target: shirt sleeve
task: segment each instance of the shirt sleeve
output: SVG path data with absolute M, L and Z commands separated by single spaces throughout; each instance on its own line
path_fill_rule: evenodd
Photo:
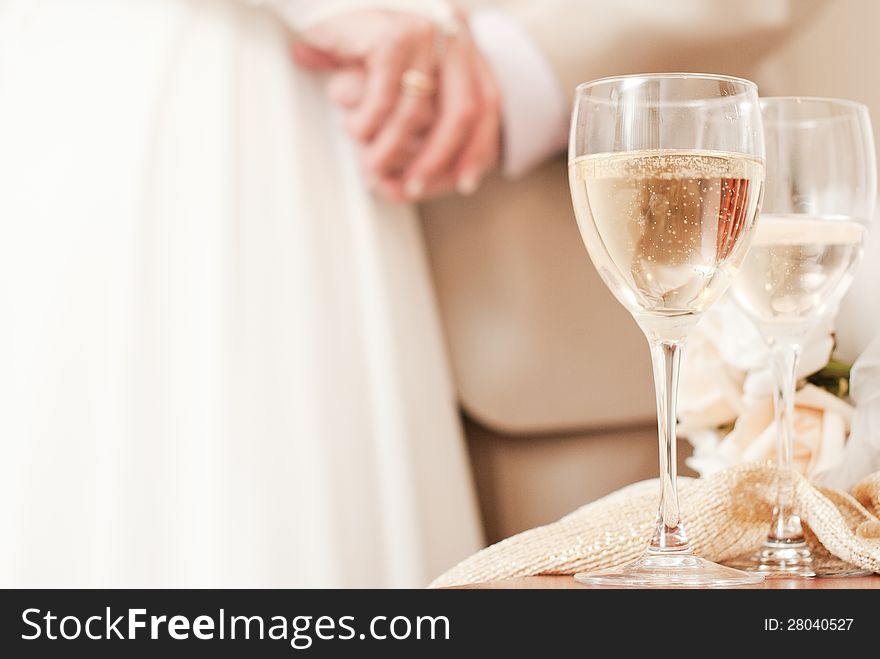
M 505 175 L 511 177 L 520 176 L 548 157 L 564 148 L 567 138 L 569 110 L 566 95 L 549 61 L 530 34 L 509 13 L 497 8 L 489 8 L 475 11 L 470 17 L 470 27 L 475 41 L 493 72 L 500 90 L 502 102 L 502 130 L 503 138 L 502 169 Z

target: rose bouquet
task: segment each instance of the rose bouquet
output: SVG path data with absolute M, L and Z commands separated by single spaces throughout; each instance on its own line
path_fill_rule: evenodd
M 769 350 L 755 327 L 731 300 L 726 299 L 715 305 L 692 333 L 682 366 L 679 400 L 679 434 L 691 442 L 695 451 L 686 463 L 703 477 L 743 462 L 775 459 L 776 443 L 773 403 L 773 380 Z M 816 328 L 805 345 L 800 363 L 795 408 L 794 467 L 812 481 L 846 487 L 861 476 L 880 468 L 880 440 L 877 426 L 880 419 L 880 393 L 877 375 L 869 373 L 879 367 L 880 339 L 874 343 L 858 362 L 861 396 L 865 405 L 860 407 L 858 419 L 850 394 L 850 365 L 831 359 L 834 348 L 833 317 L 829 317 Z M 859 429 L 857 442 L 847 447 L 853 425 Z

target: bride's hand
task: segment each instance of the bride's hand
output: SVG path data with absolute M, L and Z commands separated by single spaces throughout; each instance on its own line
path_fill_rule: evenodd
M 492 75 L 469 36 L 463 15 L 459 34 L 448 37 L 439 62 L 435 62 L 435 28 L 427 19 L 411 14 L 377 11 L 356 11 L 327 20 L 306 33 L 293 50 L 298 63 L 313 69 L 331 70 L 329 97 L 346 109 L 348 130 L 364 144 L 364 167 L 380 193 L 393 200 L 421 199 L 454 188 L 465 193 L 473 192 L 482 176 L 499 160 L 500 116 L 498 92 Z M 418 71 L 413 82 L 404 80 L 411 70 Z
M 473 193 L 485 173 L 496 165 L 500 152 L 501 113 L 499 92 L 493 74 L 467 32 L 463 31 L 450 39 L 439 65 L 439 86 L 434 121 L 422 145 L 400 176 L 383 177 L 378 181 L 377 190 L 385 196 L 393 200 L 422 199 L 455 189 L 464 194 Z
M 293 48 L 294 57 L 299 64 L 312 69 L 332 70 L 343 75 L 342 86 L 349 90 L 343 98 L 333 98 L 347 108 L 346 126 L 352 136 L 370 147 L 366 155 L 368 168 L 378 173 L 385 172 L 411 136 L 424 131 L 432 120 L 432 97 L 427 94 L 405 94 L 402 85 L 404 73 L 411 70 L 418 71 L 429 81 L 435 79 L 434 58 L 435 26 L 426 18 L 413 13 L 373 10 L 357 10 L 329 18 L 305 32 Z

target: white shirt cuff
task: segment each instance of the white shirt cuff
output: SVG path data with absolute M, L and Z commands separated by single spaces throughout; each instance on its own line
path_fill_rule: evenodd
M 569 110 L 566 96 L 548 60 L 527 31 L 506 12 L 495 7 L 475 11 L 470 18 L 470 26 L 474 39 L 495 75 L 502 97 L 502 119 L 503 141 L 502 170 L 507 177 L 518 177 L 566 146 L 568 132 Z

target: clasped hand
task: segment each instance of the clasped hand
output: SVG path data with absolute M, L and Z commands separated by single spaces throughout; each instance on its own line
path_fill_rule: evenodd
M 500 97 L 492 72 L 472 40 L 464 13 L 456 9 L 460 26 L 454 35 L 441 35 L 432 21 L 416 14 L 379 10 L 359 10 L 332 17 L 306 31 L 294 45 L 292 54 L 300 66 L 328 73 L 327 96 L 345 111 L 345 128 L 361 146 L 362 162 L 367 179 L 378 194 L 393 201 L 416 201 L 456 189 L 466 195 L 475 190 L 484 174 L 498 162 L 500 146 Z

